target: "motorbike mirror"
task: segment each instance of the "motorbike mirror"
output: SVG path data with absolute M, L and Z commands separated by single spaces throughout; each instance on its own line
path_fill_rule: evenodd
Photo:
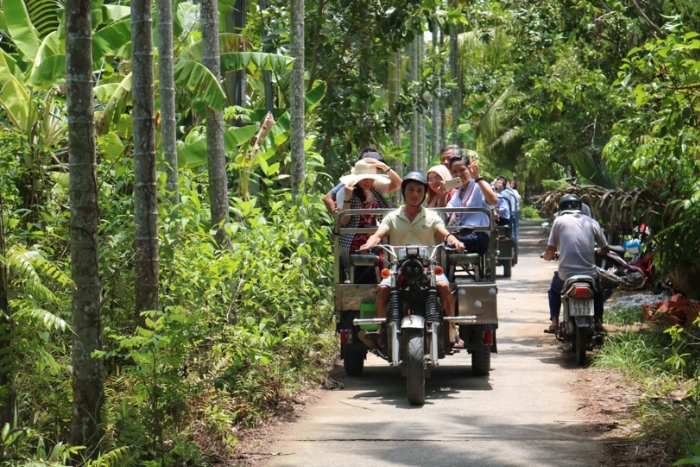
M 546 221 L 542 223 L 541 226 L 543 229 L 547 229 L 549 227 L 550 223 Z

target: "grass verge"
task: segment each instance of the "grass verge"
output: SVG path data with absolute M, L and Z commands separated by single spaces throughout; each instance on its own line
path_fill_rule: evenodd
M 642 428 L 642 437 L 651 440 L 662 441 L 666 447 L 665 451 L 673 459 L 680 459 L 675 465 L 700 465 L 700 442 L 700 411 L 699 386 L 700 328 L 697 322 L 689 329 L 641 322 L 641 309 L 632 307 L 618 308 L 613 307 L 606 314 L 606 323 L 622 329 L 611 333 L 593 363 L 595 367 L 618 370 L 629 382 L 641 385 L 646 391 L 638 400 L 634 415 Z

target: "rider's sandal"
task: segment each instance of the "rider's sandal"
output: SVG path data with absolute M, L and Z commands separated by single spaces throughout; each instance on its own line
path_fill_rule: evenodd
M 460 337 L 458 340 L 453 343 L 452 348 L 455 349 L 464 349 L 464 342 Z
M 551 324 L 548 328 L 544 330 L 545 333 L 556 334 L 557 329 L 557 325 Z

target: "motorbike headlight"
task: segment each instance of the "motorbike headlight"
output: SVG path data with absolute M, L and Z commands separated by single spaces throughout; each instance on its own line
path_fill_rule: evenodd
M 417 259 L 407 259 L 401 266 L 401 273 L 404 279 L 405 280 L 413 282 L 423 278 L 424 276 L 424 269 L 423 265 L 421 261 Z

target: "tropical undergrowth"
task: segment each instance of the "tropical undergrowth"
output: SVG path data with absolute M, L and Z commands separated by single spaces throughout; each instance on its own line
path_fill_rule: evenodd
M 668 457 L 672 459 L 682 458 L 700 446 L 700 320 L 687 328 L 642 322 L 642 311 L 636 307 L 607 310 L 608 324 L 616 324 L 624 330 L 610 334 L 594 361 L 595 366 L 619 371 L 628 381 L 643 388 L 643 395 L 638 399 L 635 415 L 642 428 L 641 437 L 663 442 Z
M 129 175 L 112 167 L 101 170 L 100 278 L 103 294 L 103 350 L 96 355 L 105 362 L 104 438 L 101 447 L 107 455 L 89 460 L 80 447 L 68 446 L 71 416 L 71 294 L 73 289 L 69 271 L 67 188 L 56 183 L 41 216 L 53 220 L 49 227 L 32 225 L 23 231 L 15 219 L 22 216 L 11 184 L 3 183 L 3 213 L 7 234 L 3 262 L 8 268 L 10 331 L 13 347 L 2 363 L 11 365 L 16 397 L 15 420 L 0 432 L 0 464 L 5 465 L 64 465 L 70 456 L 83 459 L 83 465 L 213 465 L 230 457 L 242 431 L 288 409 L 300 390 L 316 383 L 334 359 L 331 304 L 332 266 L 328 216 L 318 194 L 292 202 L 288 189 L 268 188 L 264 200 L 231 198 L 231 221 L 227 227 L 232 247 L 223 251 L 215 247 L 203 175 L 183 171 L 180 184 L 181 202 L 175 206 L 159 204 L 161 308 L 146 313 L 146 328 L 137 327 L 133 312 L 133 199 L 130 195 Z M 5 157 L 2 163 L 13 166 L 12 157 Z

